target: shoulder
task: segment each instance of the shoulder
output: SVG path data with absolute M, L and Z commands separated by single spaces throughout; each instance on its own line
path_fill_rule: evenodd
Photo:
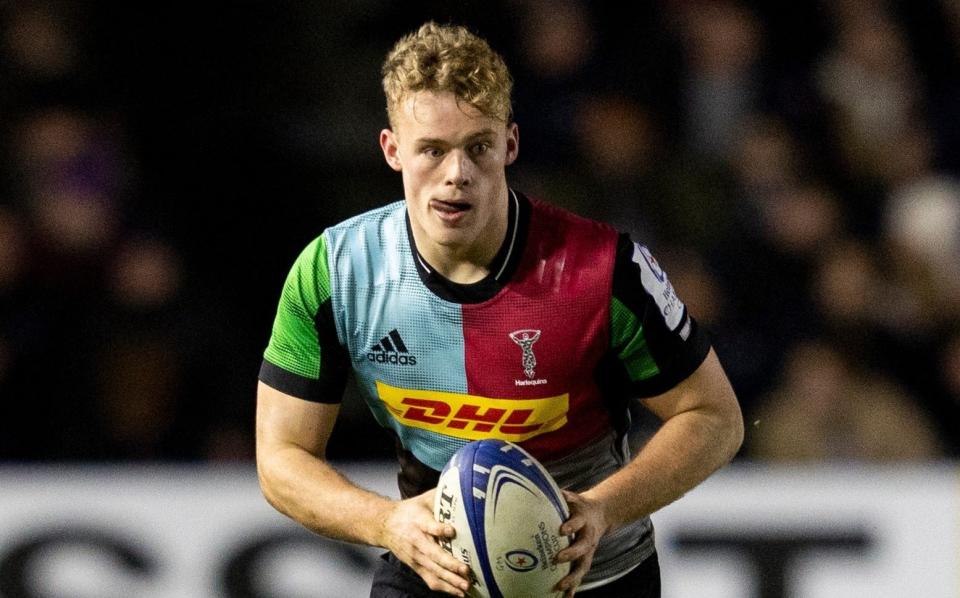
M 360 237 L 365 238 L 369 235 L 377 235 L 389 230 L 402 229 L 405 225 L 405 204 L 403 200 L 399 200 L 378 208 L 359 214 L 330 227 L 323 232 L 331 246 L 340 243 L 345 239 Z
M 404 216 L 403 201 L 398 201 L 352 217 L 326 229 L 318 236 L 308 243 L 300 253 L 295 261 L 292 273 L 302 277 L 311 274 L 321 278 L 327 278 L 330 269 L 331 260 L 336 261 L 338 257 L 358 248 L 371 250 L 370 244 L 391 237 L 384 234 L 385 229 L 396 229 L 404 225 Z
M 617 232 L 611 225 L 595 220 L 581 216 L 570 211 L 553 205 L 535 197 L 528 196 L 532 207 L 532 219 L 533 223 L 558 232 L 563 232 L 578 236 L 593 238 L 599 242 L 616 242 Z
M 367 286 L 381 280 L 398 277 L 410 253 L 407 233 L 405 203 L 401 200 L 355 216 L 325 230 L 322 235 L 325 240 L 327 266 L 332 281 L 347 282 L 354 286 Z
M 393 251 L 402 246 L 401 242 L 406 237 L 405 204 L 402 200 L 363 213 L 350 218 L 325 230 L 323 234 L 330 257 L 334 259 L 356 253 L 362 254 L 379 253 L 387 249 Z
M 612 267 L 615 260 L 619 235 L 616 229 L 608 224 L 587 218 L 535 198 L 529 198 L 532 206 L 529 229 L 529 239 L 539 260 L 560 259 L 568 266 L 577 266 L 595 270 L 599 266 Z
M 614 228 L 606 224 L 583 217 L 540 200 L 526 196 L 530 206 L 523 256 L 512 284 L 518 287 L 528 283 L 541 290 L 545 289 L 582 296 L 586 293 L 608 293 L 611 287 L 618 235 Z

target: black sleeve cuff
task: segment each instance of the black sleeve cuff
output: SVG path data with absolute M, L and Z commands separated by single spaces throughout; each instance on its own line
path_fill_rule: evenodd
M 329 404 L 336 404 L 341 402 L 346 380 L 340 381 L 331 381 L 324 383 L 319 380 L 310 379 L 288 371 L 264 359 L 262 362 L 259 374 L 259 380 L 271 387 L 285 394 L 308 401 Z

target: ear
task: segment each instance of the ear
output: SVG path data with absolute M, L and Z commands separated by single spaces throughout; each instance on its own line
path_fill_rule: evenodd
M 517 123 L 511 123 L 507 128 L 505 166 L 513 163 L 517 158 L 519 151 L 519 133 Z
M 380 134 L 380 145 L 387 163 L 392 169 L 398 172 L 402 171 L 402 164 L 400 158 L 398 141 L 395 133 L 389 129 L 383 129 Z

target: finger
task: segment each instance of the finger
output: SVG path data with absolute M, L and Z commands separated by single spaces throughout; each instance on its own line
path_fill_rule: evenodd
M 450 593 L 455 593 L 461 596 L 465 595 L 469 588 L 469 582 L 465 579 L 455 575 L 448 571 L 439 576 L 434 575 L 439 587 L 435 588 Z
M 561 591 L 568 592 L 566 591 L 574 592 L 582 579 L 588 571 L 592 563 L 592 558 L 585 558 L 575 562 L 575 566 L 571 569 L 570 573 L 558 582 L 556 588 Z
M 418 560 L 422 569 L 433 578 L 461 591 L 466 591 L 469 587 L 469 582 L 467 578 L 469 571 L 466 565 L 457 561 L 444 551 L 442 555 L 436 555 L 444 558 L 438 560 L 434 560 L 433 555 L 422 554 Z
M 554 590 L 555 591 L 563 592 L 564 596 L 572 596 L 579 584 L 580 579 L 578 577 L 566 576 L 555 585 Z
M 423 493 L 415 497 L 418 502 L 425 507 L 429 509 L 432 513 L 434 508 L 435 496 L 436 489 L 434 488 Z
M 556 554 L 556 560 L 558 563 L 567 562 L 571 562 L 584 556 L 590 552 L 594 548 L 593 544 L 584 540 L 574 542 Z
M 465 595 L 465 590 L 462 590 L 456 586 L 451 584 L 444 580 L 432 575 L 428 572 L 422 572 L 418 571 L 418 573 L 427 585 L 430 590 L 442 592 L 463 598 Z
M 425 521 L 422 527 L 424 532 L 436 538 L 454 538 L 456 535 L 456 530 L 452 525 L 432 520 Z
M 569 536 L 578 532 L 585 526 L 587 520 L 585 516 L 579 513 L 575 513 L 562 524 L 560 528 L 560 534 Z
M 580 511 L 585 502 L 583 498 L 580 494 L 566 490 L 562 490 L 563 494 L 568 506 L 569 506 L 571 511 Z
M 469 588 L 469 568 L 441 549 L 439 553 L 431 555 L 419 550 L 418 545 L 412 544 L 408 546 L 413 549 L 409 552 L 396 552 L 397 557 L 412 569 L 429 585 L 432 581 L 438 583 L 442 582 L 450 587 L 444 591 L 451 593 L 449 588 L 461 588 L 465 590 Z M 438 563 L 433 557 L 442 558 L 443 564 Z
M 447 573 L 460 580 L 466 581 L 469 575 L 469 567 L 449 553 L 438 544 L 432 541 L 417 546 L 421 554 L 418 560 L 423 564 L 428 567 L 437 575 L 446 579 L 453 579 Z
M 592 555 L 581 559 L 574 561 L 574 565 L 567 577 L 575 581 L 572 586 L 574 588 L 579 585 L 581 580 L 589 570 L 592 564 Z

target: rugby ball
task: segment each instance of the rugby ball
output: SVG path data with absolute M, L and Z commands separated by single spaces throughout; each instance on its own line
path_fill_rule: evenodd
M 569 544 L 569 538 L 559 534 L 560 525 L 570 516 L 568 506 L 552 477 L 534 457 L 515 444 L 499 440 L 480 440 L 468 444 L 457 451 L 441 472 L 435 496 L 434 509 L 436 520 L 450 524 L 456 529 L 456 538 L 440 542 L 446 550 L 470 567 L 471 587 L 468 595 L 474 598 L 518 598 L 562 596 L 562 592 L 552 592 L 554 585 L 569 573 L 570 563 L 554 564 L 555 555 Z

